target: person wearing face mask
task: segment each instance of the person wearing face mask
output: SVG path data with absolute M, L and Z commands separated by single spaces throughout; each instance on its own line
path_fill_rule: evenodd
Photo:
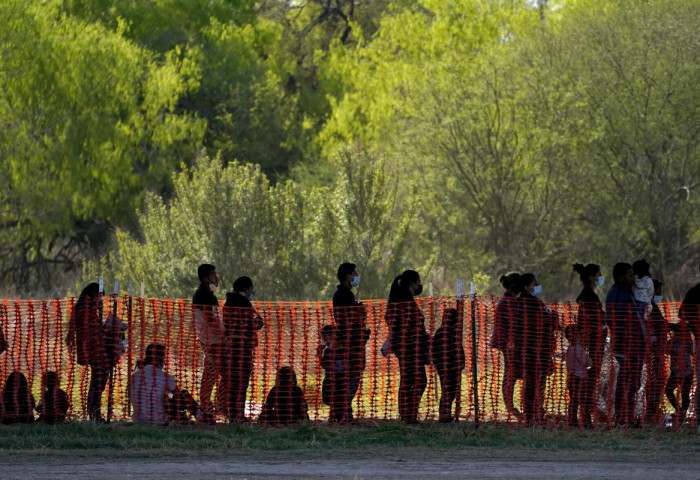
M 606 321 L 610 331 L 612 352 L 619 365 L 615 391 L 615 408 L 616 424 L 626 426 L 636 426 L 635 417 L 635 399 L 641 383 L 641 376 L 645 354 L 645 333 L 642 329 L 642 322 L 644 311 L 644 305 L 635 301 L 633 290 L 635 283 L 632 267 L 629 263 L 617 263 L 613 269 L 614 284 L 610 289 L 606 298 Z
M 210 264 L 203 264 L 198 267 L 198 275 L 200 284 L 194 295 L 192 300 L 196 331 L 204 352 L 204 364 L 200 388 L 200 398 L 201 416 L 199 420 L 203 423 L 211 424 L 215 422 L 211 396 L 214 386 L 219 382 L 223 368 L 223 358 L 225 343 L 224 328 L 219 311 L 219 303 L 215 294 L 219 281 L 215 266 Z
M 647 374 L 645 391 L 646 397 L 646 421 L 655 423 L 661 421 L 662 413 L 659 408 L 665 383 L 666 365 L 665 357 L 667 352 L 669 325 L 659 306 L 663 299 L 663 283 L 656 279 L 652 279 L 654 287 L 654 295 L 652 299 L 652 307 L 648 322 L 649 334 L 647 365 Z
M 605 324 L 605 316 L 600 299 L 596 291 L 604 285 L 604 277 L 599 266 L 591 263 L 586 265 L 580 264 L 573 265 L 574 271 L 579 274 L 582 285 L 582 290 L 576 300 L 578 307 L 578 318 L 577 323 L 580 333 L 582 344 L 590 356 L 592 365 L 583 381 L 581 388 L 581 417 L 583 426 L 589 429 L 592 425 L 592 414 L 597 396 L 597 386 L 604 355 L 607 333 L 607 328 Z
M 340 282 L 333 297 L 333 317 L 337 328 L 336 333 L 337 339 L 347 345 L 348 353 L 348 370 L 345 378 L 347 383 L 342 390 L 347 393 L 346 397 L 347 405 L 345 416 L 341 421 L 348 422 L 354 421 L 352 403 L 357 391 L 366 363 L 366 345 L 371 331 L 366 327 L 364 306 L 356 300 L 352 290 L 360 285 L 360 276 L 354 263 L 343 263 L 338 268 L 337 277 Z
M 233 285 L 233 291 L 228 293 L 223 310 L 223 318 L 226 338 L 225 363 L 227 415 L 231 422 L 240 423 L 249 422 L 245 415 L 245 402 L 250 379 L 252 373 L 254 353 L 258 343 L 258 332 L 264 325 L 262 318 L 258 315 L 251 303 L 256 292 L 251 277 L 243 276 L 236 279 Z
M 397 357 L 400 370 L 399 403 L 399 414 L 401 419 L 407 423 L 417 423 L 418 411 L 420 401 L 427 385 L 426 370 L 425 366 L 430 363 L 430 340 L 425 327 L 425 319 L 414 298 L 422 293 L 422 284 L 419 274 L 412 270 L 407 270 L 393 280 L 390 291 L 385 321 L 392 335 L 392 351 Z
M 514 339 L 515 363 L 515 371 L 521 373 L 524 379 L 523 392 L 523 412 L 525 421 L 528 426 L 532 426 L 544 423 L 544 397 L 547 377 L 554 372 L 553 354 L 555 349 L 555 332 L 558 327 L 556 314 L 539 299 L 543 289 L 533 273 L 524 273 L 519 280 L 520 294 Z

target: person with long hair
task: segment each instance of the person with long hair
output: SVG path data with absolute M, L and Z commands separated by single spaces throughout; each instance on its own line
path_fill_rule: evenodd
M 119 358 L 114 349 L 106 348 L 105 343 L 104 326 L 101 319 L 101 308 L 102 296 L 97 283 L 90 283 L 82 291 L 73 309 L 70 319 L 69 329 L 66 341 L 70 351 L 75 353 L 78 364 L 85 366 L 90 366 L 91 376 L 87 402 L 87 412 L 90 420 L 99 423 L 104 421 L 101 414 L 102 395 L 106 387 L 110 372 L 118 362 Z
M 518 283 L 520 291 L 518 310 L 514 339 L 515 361 L 515 370 L 523 372 L 524 377 L 523 400 L 523 410 L 525 422 L 529 426 L 544 423 L 544 397 L 547 377 L 554 372 L 553 354 L 555 349 L 555 332 L 557 328 L 557 315 L 539 299 L 542 289 L 534 274 L 525 272 L 520 278 Z
M 517 297 L 519 292 L 518 282 L 520 277 L 520 273 L 512 272 L 501 276 L 500 281 L 504 291 L 497 304 L 494 314 L 494 328 L 490 342 L 490 346 L 497 349 L 502 353 L 504 361 L 502 388 L 503 399 L 508 414 L 520 420 L 522 414 L 514 405 L 513 399 L 515 384 L 522 376 L 521 372 L 515 372 L 514 365 L 513 334 L 515 325 Z
M 18 423 L 32 423 L 34 419 L 33 411 L 35 407 L 35 400 L 30 391 L 25 375 L 17 371 L 13 371 L 6 380 L 2 394 L 2 423 L 6 425 Z
M 576 299 L 578 306 L 578 318 L 577 322 L 579 335 L 584 349 L 588 352 L 592 365 L 582 382 L 580 403 L 582 424 L 585 428 L 590 428 L 592 424 L 592 414 L 597 396 L 597 386 L 603 360 L 606 342 L 607 330 L 605 323 L 605 316 L 600 299 L 597 293 L 604 283 L 604 277 L 598 264 L 589 263 L 585 266 L 581 264 L 574 264 L 573 269 L 579 276 L 583 288 Z
M 400 370 L 399 403 L 399 414 L 401 419 L 408 423 L 417 423 L 418 412 L 420 401 L 427 385 L 426 366 L 430 361 L 430 340 L 424 324 L 425 319 L 416 302 L 414 297 L 421 294 L 422 286 L 420 275 L 415 270 L 407 270 L 395 278 L 391 286 L 388 302 L 386 317 L 386 322 L 392 336 L 392 352 L 397 356 Z

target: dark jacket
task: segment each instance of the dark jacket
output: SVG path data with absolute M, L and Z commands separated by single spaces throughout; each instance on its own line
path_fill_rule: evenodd
M 700 336 L 700 283 L 690 289 L 686 294 L 681 304 L 679 311 L 679 318 L 685 321 L 688 326 L 696 337 Z
M 425 319 L 414 298 L 409 293 L 404 301 L 389 303 L 387 307 L 386 322 L 392 335 L 392 351 L 400 361 L 409 362 L 415 362 L 422 366 L 430 363 L 430 339 L 424 324 Z
M 70 318 L 69 329 L 66 341 L 70 349 L 75 352 L 78 364 L 83 365 L 91 365 L 105 360 L 104 337 L 104 327 L 101 320 L 98 300 L 89 298 L 84 301 L 78 301 L 75 306 Z
M 599 297 L 591 287 L 585 285 L 576 300 L 579 306 L 577 323 L 581 331 L 581 338 L 584 347 L 590 351 L 604 343 L 607 334 L 605 322 L 605 314 Z
M 514 330 L 516 313 L 514 305 L 517 300 L 517 296 L 510 291 L 506 291 L 499 300 L 494 313 L 494 327 L 492 336 L 490 342 L 490 346 L 505 352 L 509 343 L 512 339 Z
M 644 336 L 640 320 L 643 314 L 642 310 L 634 299 L 632 288 L 626 285 L 614 284 L 611 288 L 606 298 L 606 322 L 611 331 L 613 353 L 625 355 L 631 352 L 641 352 L 642 346 L 644 342 Z
M 465 369 L 465 354 L 462 342 L 462 333 L 461 324 L 457 323 L 451 325 L 443 323 L 434 334 L 431 346 L 431 355 L 432 363 L 440 374 L 451 372 L 457 372 Z
M 366 327 L 364 306 L 355 300 L 355 296 L 350 289 L 339 284 L 333 298 L 333 316 L 337 329 L 337 333 L 339 340 L 347 342 L 350 357 L 349 359 L 350 363 L 349 368 L 355 372 L 360 372 L 364 370 L 366 361 L 366 355 L 365 348 L 371 332 L 371 330 Z
M 40 403 L 36 406 L 36 411 L 40 414 L 39 421 L 49 424 L 54 424 L 63 422 L 65 419 L 70 406 L 67 394 L 63 389 L 55 388 L 45 390 L 42 394 Z
M 303 394 L 302 389 L 296 385 L 285 385 L 281 386 L 275 385 L 269 392 L 263 405 L 259 420 L 262 424 L 279 425 L 286 425 L 309 419 L 308 412 L 308 406 Z
M 519 298 L 518 311 L 514 340 L 515 361 L 518 365 L 527 369 L 535 368 L 538 372 L 549 375 L 553 372 L 554 366 L 552 357 L 555 350 L 556 342 L 555 334 L 557 326 L 557 315 L 539 299 L 529 294 L 522 294 Z
M 258 315 L 250 301 L 243 295 L 237 292 L 229 292 L 223 309 L 223 319 L 226 337 L 229 342 L 243 346 L 254 348 L 258 344 L 257 333 L 263 327 L 264 323 L 260 316 Z
M 192 300 L 192 304 L 196 306 L 219 306 L 218 300 L 214 293 L 202 282 L 195 292 Z

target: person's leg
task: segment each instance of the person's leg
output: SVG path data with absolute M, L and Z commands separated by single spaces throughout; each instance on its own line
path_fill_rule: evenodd
M 573 375 L 569 374 L 567 378 L 567 388 L 569 396 L 569 404 L 567 410 L 567 426 L 577 426 L 577 413 L 579 405 L 579 399 L 580 391 L 579 393 L 577 378 Z
M 352 404 L 358 390 L 360 382 L 362 376 L 362 372 L 354 372 L 349 375 L 347 397 L 346 418 L 350 421 L 354 420 Z
M 411 394 L 415 380 L 415 372 L 412 362 L 405 358 L 399 358 L 400 375 L 399 396 L 399 406 L 398 404 L 400 418 L 405 421 L 409 419 L 410 401 Z
M 692 374 L 682 378 L 680 385 L 681 395 L 681 410 L 680 414 L 681 418 L 681 422 L 684 418 L 690 405 L 690 393 L 692 388 L 693 378 Z
M 412 399 L 411 410 L 409 413 L 412 421 L 417 421 L 419 412 L 419 408 L 420 402 L 427 386 L 427 378 L 425 365 L 416 365 L 415 386 L 412 393 Z
M 218 368 L 216 362 L 216 355 L 209 349 L 205 354 L 199 394 L 201 411 L 209 415 L 213 415 L 213 411 L 211 398 L 212 392 L 218 378 Z
M 536 403 L 535 399 L 536 391 L 536 375 L 533 368 L 529 368 L 529 366 L 525 369 L 523 392 L 523 412 L 526 424 L 529 426 L 535 424 L 536 412 Z
M 628 413 L 627 408 L 627 392 L 630 388 L 629 382 L 630 372 L 629 366 L 630 362 L 628 356 L 615 355 L 619 365 L 619 370 L 615 390 L 615 416 L 617 424 L 627 424 Z
M 511 350 L 504 352 L 504 368 L 502 386 L 502 391 L 504 403 L 506 407 L 507 412 L 512 415 L 519 416 L 520 412 L 515 407 L 513 398 L 514 396 L 515 384 L 517 380 L 514 374 L 514 364 L 513 353 Z
M 104 360 L 101 359 L 90 364 L 91 370 L 91 376 L 87 401 L 87 411 L 90 418 L 94 420 L 101 420 L 101 398 L 106 386 L 109 374 L 109 370 Z

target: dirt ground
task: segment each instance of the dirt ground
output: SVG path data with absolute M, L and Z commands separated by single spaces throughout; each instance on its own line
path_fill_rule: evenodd
M 627 453 L 617 460 L 615 454 L 605 455 L 605 459 L 589 458 L 584 454 L 562 454 L 555 452 L 544 455 L 510 455 L 504 451 L 501 455 L 483 454 L 478 451 L 447 455 L 443 452 L 420 451 L 386 455 L 370 456 L 366 453 L 358 458 L 346 455 L 341 458 L 296 458 L 283 452 L 270 458 L 222 458 L 192 459 L 174 458 L 129 459 L 63 456 L 59 457 L 25 456 L 0 458 L 0 479 L 49 479 L 66 480 L 98 479 L 102 480 L 125 479 L 278 479 L 316 478 L 323 479 L 394 479 L 475 478 L 515 480 L 522 479 L 624 479 L 645 480 L 649 479 L 700 480 L 700 466 L 691 459 L 677 459 L 669 462 L 662 459 L 637 458 Z

